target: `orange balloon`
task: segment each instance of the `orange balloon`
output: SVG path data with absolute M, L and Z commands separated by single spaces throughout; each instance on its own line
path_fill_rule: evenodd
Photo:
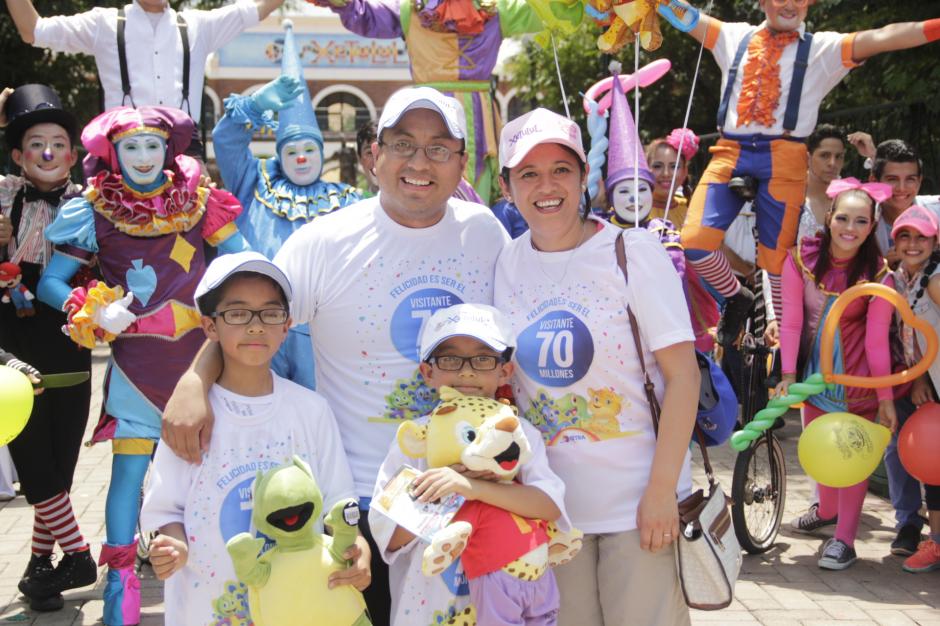
M 938 354 L 938 337 L 931 325 L 925 320 L 916 316 L 911 309 L 905 297 L 886 285 L 875 283 L 866 283 L 853 286 L 842 293 L 833 304 L 826 317 L 823 328 L 820 355 L 822 374 L 826 383 L 833 383 L 862 388 L 878 388 L 899 385 L 917 378 L 926 372 Z M 923 333 L 926 341 L 925 354 L 919 362 L 909 369 L 886 376 L 876 377 L 866 377 L 833 373 L 833 361 L 834 343 L 840 319 L 846 307 L 854 300 L 866 296 L 877 296 L 887 300 L 893 304 L 905 324 Z
M 931 485 L 940 485 L 940 457 L 936 452 L 937 443 L 940 439 L 940 404 L 930 402 L 919 407 L 906 421 L 898 436 L 898 450 L 901 462 L 910 475 L 916 478 L 923 483 Z

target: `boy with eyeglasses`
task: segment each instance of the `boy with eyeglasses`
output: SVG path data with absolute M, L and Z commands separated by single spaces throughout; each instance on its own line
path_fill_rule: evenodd
M 166 624 L 191 624 L 226 623 L 235 615 L 249 623 L 247 588 L 237 580 L 225 544 L 235 533 L 250 531 L 252 481 L 257 473 L 289 461 L 296 453 L 309 464 L 323 493 L 326 512 L 339 500 L 354 497 L 353 482 L 333 413 L 322 396 L 271 372 L 270 365 L 290 326 L 289 303 L 293 291 L 285 274 L 258 252 L 243 252 L 219 257 L 210 264 L 194 294 L 207 338 L 220 344 L 225 368 L 208 395 L 215 419 L 212 439 L 198 466 L 177 457 L 168 446 L 158 446 L 141 515 L 142 528 L 160 530 L 150 547 L 150 560 L 157 577 L 165 581 Z M 345 556 L 355 562 L 349 569 L 332 574 L 329 585 L 352 584 L 361 590 L 369 583 L 369 548 L 361 536 Z
M 510 361 L 515 345 L 515 338 L 508 320 L 495 307 L 479 304 L 460 304 L 436 311 L 425 324 L 420 337 L 420 371 L 427 385 L 435 390 L 447 385 L 466 395 L 495 398 L 498 390 L 510 380 L 515 365 Z M 373 508 L 369 514 L 369 523 L 381 556 L 389 565 L 389 584 L 392 600 L 391 625 L 444 623 L 458 615 L 468 618 L 474 616 L 477 624 L 500 625 L 511 611 L 512 597 L 520 592 L 517 586 L 502 583 L 499 594 L 488 588 L 485 603 L 471 608 L 468 583 L 462 565 L 453 565 L 439 575 L 427 578 L 421 571 L 424 544 L 411 533 Z M 432 501 L 455 492 L 468 500 L 478 500 L 526 518 L 558 521 L 561 526 L 570 526 L 564 511 L 564 485 L 549 467 L 543 441 L 538 431 L 525 420 L 521 420 L 533 453 L 532 459 L 522 467 L 517 483 L 496 482 L 495 476 L 468 471 L 462 465 L 427 470 L 425 461 L 404 456 L 397 442 L 393 442 L 379 471 L 373 497 L 377 497 L 402 464 L 407 464 L 426 471 L 414 481 L 414 494 L 420 501 Z M 559 598 L 554 579 L 549 573 L 541 593 L 527 599 L 531 608 L 542 608 L 541 619 L 524 623 L 553 624 Z
M 804 22 L 812 0 L 758 0 L 766 19 L 761 25 L 722 22 L 679 0 L 673 0 L 684 8 L 683 30 L 711 51 L 722 73 L 722 96 L 716 121 L 721 137 L 711 150 L 712 158 L 692 197 L 680 238 L 691 266 L 728 301 L 718 328 L 718 339 L 724 346 L 735 340 L 754 298 L 734 277 L 730 265 L 720 249 L 726 230 L 743 207 L 745 191 L 753 184 L 756 224 L 759 235 L 757 264 L 768 272 L 775 310 L 782 310 L 780 274 L 788 249 L 794 245 L 806 187 L 808 159 L 805 141 L 815 127 L 822 100 L 850 71 L 874 55 L 919 46 L 940 39 L 940 19 L 890 24 L 884 27 L 852 33 L 808 32 Z

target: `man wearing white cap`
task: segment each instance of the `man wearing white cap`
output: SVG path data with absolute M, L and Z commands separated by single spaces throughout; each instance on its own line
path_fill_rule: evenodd
M 310 324 L 317 367 L 316 388 L 327 398 L 336 415 L 360 502 L 367 509 L 379 467 L 401 421 L 429 413 L 436 399 L 419 374 L 418 340 L 424 322 L 438 309 L 465 302 L 492 303 L 494 262 L 509 236 L 486 207 L 450 198 L 459 182 L 466 158 L 466 131 L 461 104 L 430 87 L 405 88 L 389 98 L 378 124 L 378 138 L 372 147 L 380 194 L 315 220 L 291 235 L 274 259 L 294 285 L 293 322 Z M 181 456 L 196 461 L 212 430 L 203 391 L 219 374 L 218 352 L 207 350 L 181 382 L 165 414 L 164 439 Z M 365 594 L 375 624 L 387 624 L 389 608 L 387 569 L 378 558 L 373 559 L 373 585 Z M 371 541 L 367 525 L 362 529 Z

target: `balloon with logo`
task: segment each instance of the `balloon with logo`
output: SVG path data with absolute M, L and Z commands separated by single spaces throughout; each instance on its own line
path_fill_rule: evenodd
M 33 406 L 33 386 L 29 379 L 22 373 L 12 368 L 5 366 L 0 366 L 0 445 L 6 445 L 18 436 L 28 422 Z
M 940 457 L 937 453 L 937 445 L 940 440 L 940 404 L 931 402 L 923 405 L 917 409 L 905 423 L 898 436 L 898 449 L 901 462 L 909 474 L 923 483 L 931 485 L 940 485 Z
M 808 475 L 822 485 L 838 488 L 851 486 L 866 480 L 879 464 L 891 436 L 889 429 L 853 414 L 842 412 L 835 412 L 820 416 L 807 425 L 799 439 L 798 454 L 801 465 Z

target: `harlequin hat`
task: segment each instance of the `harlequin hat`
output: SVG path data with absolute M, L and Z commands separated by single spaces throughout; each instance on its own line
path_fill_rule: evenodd
M 615 71 L 612 83 L 608 143 L 607 177 L 605 182 L 608 198 L 612 197 L 612 190 L 620 182 L 633 179 L 635 175 L 640 179 L 647 181 L 652 187 L 655 183 L 655 179 L 650 170 L 638 136 L 638 132 L 618 75 Z
M 293 24 L 291 20 L 284 20 L 283 25 L 285 29 L 284 43 L 281 62 L 281 74 L 297 79 L 302 87 L 302 92 L 291 106 L 286 107 L 278 112 L 278 124 L 276 136 L 276 149 L 279 155 L 282 145 L 286 142 L 303 138 L 310 138 L 317 142 L 322 154 L 323 146 L 323 137 L 315 115 L 306 81 L 304 77 L 302 64 L 293 33 Z
M 117 152 L 114 144 L 121 139 L 138 134 L 155 134 L 165 139 L 167 147 L 165 167 L 169 167 L 171 163 L 189 147 L 192 139 L 195 123 L 189 115 L 178 109 L 167 107 L 152 107 L 147 106 L 139 108 L 121 107 L 111 109 L 95 117 L 82 131 L 81 140 L 88 153 L 83 164 L 86 176 L 90 176 L 104 167 L 115 173 L 119 171 Z
M 58 95 L 53 88 L 42 84 L 27 84 L 16 88 L 6 101 L 4 111 L 8 124 L 6 131 L 6 141 L 10 149 L 20 149 L 23 136 L 30 127 L 43 123 L 53 123 L 63 127 L 74 144 L 77 133 L 77 122 L 71 113 L 63 109 Z

